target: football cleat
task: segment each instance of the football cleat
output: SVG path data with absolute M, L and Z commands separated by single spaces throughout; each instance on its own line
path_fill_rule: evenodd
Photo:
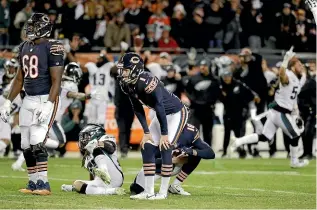
M 36 184 L 36 190 L 33 191 L 33 194 L 40 195 L 49 195 L 51 194 L 51 190 L 50 187 L 49 182 L 44 183 L 42 180 L 38 180 Z
M 118 195 L 125 195 L 126 193 L 124 189 L 125 188 L 116 188 L 115 190 L 115 194 Z
M 73 191 L 73 186 L 72 185 L 68 185 L 64 184 L 61 186 L 61 190 L 66 192 L 70 192 Z
M 229 149 L 228 156 L 230 158 L 231 158 L 235 150 L 236 152 L 237 148 L 237 147 L 235 143 L 236 143 L 236 139 L 237 138 L 233 137 L 231 138 L 231 142 L 228 149 Z
M 13 171 L 20 171 L 24 172 L 26 170 L 24 169 L 23 169 L 21 165 L 19 163 L 15 162 L 16 163 L 13 163 L 11 167 Z
M 110 174 L 108 173 L 107 169 L 103 168 L 104 169 L 99 168 L 95 168 L 93 169 L 95 176 L 96 176 L 102 179 L 106 184 L 110 184 L 111 180 Z
M 35 189 L 36 191 L 36 184 L 32 181 L 30 179 L 26 187 L 27 188 L 20 189 L 19 192 L 26 194 L 32 194 Z
M 148 200 L 162 200 L 167 199 L 167 194 L 162 194 L 158 193 L 156 194 L 154 195 L 156 196 L 149 197 Z
M 307 166 L 309 164 L 309 160 L 305 159 L 303 160 L 299 160 L 296 162 L 292 162 L 291 160 L 291 165 L 290 163 L 291 168 L 301 168 Z
M 148 200 L 153 197 L 155 197 L 155 194 L 150 194 L 143 191 L 143 192 L 140 193 L 135 195 L 131 195 L 130 198 L 130 199 L 135 200 Z
M 187 196 L 191 195 L 190 193 L 185 191 L 182 187 L 181 185 L 177 184 L 173 184 L 169 186 L 168 192 L 174 194 L 184 195 Z

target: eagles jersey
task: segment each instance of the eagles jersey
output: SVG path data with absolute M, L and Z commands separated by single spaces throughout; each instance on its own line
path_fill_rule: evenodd
M 113 81 L 112 83 L 113 78 L 111 77 L 110 76 L 110 70 L 114 65 L 114 63 L 113 62 L 109 62 L 98 68 L 95 63 L 89 62 L 84 66 L 88 69 L 89 73 L 89 82 L 91 89 L 91 91 L 98 90 L 99 90 L 105 93 L 106 99 L 107 101 L 108 99 L 108 91 L 110 91 L 111 93 L 110 86 L 111 84 L 114 85 Z
M 50 73 L 50 67 L 60 66 L 64 66 L 64 59 L 63 57 L 64 53 L 64 49 L 62 44 L 57 41 L 53 40 L 45 40 L 38 44 L 31 41 L 26 41 L 22 43 L 19 47 L 19 55 L 18 57 L 21 68 L 23 70 L 24 80 L 24 87 L 26 94 L 31 96 L 40 95 L 48 95 L 50 91 L 52 83 Z
M 286 70 L 286 74 L 288 77 L 289 84 L 282 85 L 280 82 L 279 87 L 280 88 L 276 91 L 274 101 L 281 107 L 286 109 L 290 111 L 292 111 L 294 106 L 297 104 L 297 97 L 300 92 L 300 91 L 306 80 L 306 76 L 303 75 L 300 79 L 293 72 L 289 70 Z
M 65 111 L 70 105 L 73 101 L 73 99 L 67 97 L 68 92 L 78 92 L 78 87 L 74 82 L 68 81 L 63 81 L 62 84 L 60 98 L 61 102 L 60 107 L 57 114 L 55 118 L 57 122 L 61 122 L 62 117 Z
M 12 101 L 11 106 L 11 110 L 10 114 L 12 115 L 18 112 L 19 112 L 20 108 L 22 104 L 22 99 L 20 94 L 18 94 L 16 98 Z M 3 93 L 1 94 L 5 93 L 8 93 L 10 89 L 13 82 L 13 80 L 11 80 L 10 84 L 5 85 L 3 88 Z M 6 99 L 7 98 L 2 95 L 0 95 L 0 106 L 2 106 Z

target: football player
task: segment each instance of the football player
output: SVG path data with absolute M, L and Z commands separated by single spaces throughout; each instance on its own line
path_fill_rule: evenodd
M 124 189 L 121 187 L 123 183 L 124 178 L 121 167 L 119 163 L 117 158 L 116 145 L 116 141 L 114 137 L 107 135 L 103 127 L 98 125 L 92 124 L 88 124 L 79 134 L 79 147 L 81 151 L 84 155 L 83 159 L 82 164 L 90 173 L 94 178 L 92 181 L 88 181 L 78 180 L 74 181 L 73 185 L 67 185 L 63 184 L 60 188 L 64 191 L 75 191 L 79 193 L 91 195 L 112 195 L 114 194 L 121 195 L 125 194 Z
M 46 195 L 50 195 L 51 191 L 47 175 L 48 157 L 47 151 L 44 145 L 47 133 L 53 123 L 58 108 L 59 98 L 64 61 L 64 49 L 62 44 L 55 40 L 48 39 L 52 29 L 52 25 L 47 15 L 42 13 L 34 13 L 26 23 L 26 30 L 27 40 L 21 43 L 19 47 L 19 53 L 18 58 L 20 67 L 13 81 L 12 87 L 4 103 L 0 109 L 0 116 L 6 123 L 10 114 L 11 106 L 12 102 L 24 87 L 26 95 L 24 98 L 19 114 L 19 123 L 21 131 L 21 146 L 26 162 L 29 180 L 26 188 L 21 189 L 20 192 L 28 194 Z
M 137 53 L 125 53 L 120 59 L 117 65 L 119 73 L 119 79 L 121 88 L 129 97 L 135 113 L 141 124 L 144 131 L 144 135 L 141 142 L 141 149 L 145 179 L 144 192 L 130 197 L 132 199 L 148 199 L 152 200 L 159 199 L 166 199 L 169 185 L 170 177 L 173 169 L 172 160 L 172 150 L 171 145 L 176 144 L 182 131 L 186 124 L 188 116 L 188 113 L 186 108 L 176 96 L 166 90 L 158 78 L 154 77 L 151 73 L 144 71 L 144 64 L 142 59 Z M 162 159 L 162 166 L 161 170 L 162 177 L 160 190 L 158 194 L 154 194 L 155 155 L 155 151 L 158 145 L 159 147 Z M 155 110 L 157 116 L 152 119 L 150 126 L 148 127 L 144 111 L 142 105 L 146 105 L 150 108 Z
M 111 80 L 114 80 L 110 76 L 110 70 L 114 65 L 114 63 L 108 61 L 105 54 L 101 52 L 97 63 L 87 62 L 83 68 L 84 71 L 88 71 L 89 75 L 89 81 L 91 92 L 96 91 L 103 92 L 105 96 L 101 99 L 91 99 L 87 104 L 85 110 L 85 114 L 88 119 L 88 123 L 95 123 L 104 126 L 106 117 L 107 103 L 109 99 L 108 96 L 108 92 L 115 92 L 110 87 L 112 83 Z
M 266 115 L 267 119 L 261 134 L 253 134 L 238 138 L 232 142 L 230 149 L 232 153 L 237 147 L 246 144 L 256 143 L 259 141 L 271 141 L 278 128 L 281 128 L 284 133 L 291 138 L 290 147 L 290 155 L 291 159 L 290 166 L 293 168 L 305 167 L 310 162 L 307 160 L 300 161 L 297 156 L 298 150 L 298 142 L 302 131 L 301 127 L 303 127 L 302 122 L 297 113 L 292 114 L 294 107 L 297 107 L 297 96 L 306 80 L 306 76 L 304 72 L 303 64 L 296 58 L 292 47 L 285 55 L 279 71 L 279 89 L 275 92 L 274 102 L 269 106 L 270 108 Z
M 75 99 L 84 100 L 93 98 L 94 99 L 99 99 L 104 95 L 96 91 L 92 91 L 91 94 L 87 94 L 78 92 L 78 85 L 82 77 L 82 71 L 79 65 L 74 62 L 72 62 L 65 66 L 65 67 L 62 79 L 62 82 L 60 98 L 61 104 L 60 102 L 60 107 L 56 115 L 54 122 L 51 127 L 49 131 L 48 137 L 45 143 L 45 147 L 49 149 L 57 149 L 65 144 L 66 138 L 62 126 L 60 125 L 62 117 L 65 111 L 73 101 Z M 12 165 L 12 170 L 22 171 L 22 165 L 24 161 L 24 157 L 22 153 L 17 160 Z
M 178 141 L 175 146 L 175 150 L 173 150 L 173 154 L 179 154 L 173 158 L 174 169 L 172 175 L 176 175 L 174 182 L 170 185 L 168 191 L 173 194 L 186 195 L 192 195 L 183 189 L 181 185 L 195 169 L 198 165 L 202 159 L 215 159 L 215 154 L 211 147 L 200 138 L 199 130 L 191 124 L 187 124 L 184 129 Z M 138 194 L 144 191 L 145 179 L 143 170 L 141 170 L 130 187 L 131 194 Z M 162 160 L 160 157 L 156 159 L 156 174 L 155 179 L 161 178 L 161 170 L 160 168 Z

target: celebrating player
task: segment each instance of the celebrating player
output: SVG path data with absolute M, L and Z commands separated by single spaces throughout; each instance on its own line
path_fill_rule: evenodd
M 75 191 L 79 193 L 91 195 L 112 195 L 114 194 L 121 195 L 125 194 L 123 188 L 119 188 L 122 186 L 124 178 L 123 175 L 122 170 L 117 158 L 116 145 L 116 141 L 114 137 L 108 136 L 105 132 L 104 128 L 98 125 L 92 124 L 88 124 L 79 134 L 79 147 L 82 153 L 85 154 L 83 158 L 83 166 L 94 176 L 94 180 L 88 181 L 77 180 L 71 185 L 65 185 L 65 184 L 61 187 L 63 191 Z
M 144 130 L 144 135 L 141 142 L 143 163 L 143 167 L 145 178 L 144 192 L 130 197 L 132 199 L 148 199 L 152 200 L 159 199 L 166 199 L 167 195 L 170 177 L 173 169 L 171 152 L 172 154 L 171 144 L 176 144 L 182 131 L 186 124 L 188 116 L 187 109 L 176 96 L 166 90 L 160 81 L 150 73 L 144 71 L 144 64 L 142 59 L 137 53 L 127 53 L 119 60 L 118 67 L 120 84 L 123 91 L 128 94 L 136 115 L 138 118 Z M 160 190 L 158 194 L 154 194 L 155 155 L 155 151 L 158 145 L 159 147 L 162 159 L 162 166 L 161 171 L 162 177 Z M 155 110 L 157 116 L 152 119 L 150 127 L 148 127 L 142 103 Z
M 46 148 L 44 147 L 46 135 L 54 120 L 58 107 L 60 87 L 63 72 L 64 56 L 64 49 L 62 44 L 54 40 L 47 39 L 51 33 L 52 27 L 48 16 L 42 13 L 34 13 L 27 22 L 26 27 L 26 33 L 28 40 L 23 42 L 19 47 L 19 54 L 18 59 L 21 67 L 18 71 L 16 76 L 13 81 L 12 87 L 4 103 L 0 109 L 0 117 L 6 122 L 9 116 L 11 108 L 11 103 L 24 87 L 26 94 L 23 100 L 19 115 L 19 123 L 21 131 L 21 146 L 26 162 L 29 180 L 27 187 L 19 191 L 27 194 L 31 193 L 41 195 L 50 195 L 51 191 L 47 175 L 48 156 Z
M 231 152 L 241 145 L 246 144 L 255 143 L 259 141 L 271 141 L 279 126 L 285 134 L 289 136 L 291 140 L 290 145 L 290 151 L 291 161 L 290 166 L 294 168 L 303 167 L 309 164 L 308 160 L 300 161 L 297 156 L 298 148 L 298 142 L 300 137 L 301 129 L 299 128 L 303 127 L 303 122 L 296 113 L 292 114 L 294 107 L 297 107 L 297 96 L 305 82 L 306 76 L 303 72 L 303 64 L 296 58 L 292 47 L 285 55 L 279 71 L 279 82 L 280 80 L 279 88 L 276 92 L 274 102 L 268 112 L 266 121 L 261 135 L 255 134 L 248 135 L 241 138 L 238 138 L 232 142 L 231 148 Z
M 187 124 L 183 130 L 182 134 L 181 134 L 173 152 L 180 155 L 173 157 L 174 170 L 172 175 L 177 175 L 173 183 L 169 187 L 169 192 L 173 194 L 188 195 L 192 195 L 183 189 L 181 185 L 195 169 L 199 164 L 201 159 L 215 159 L 215 154 L 211 147 L 200 138 L 199 130 L 191 124 Z M 136 194 L 140 193 L 144 190 L 145 178 L 143 170 L 141 170 L 130 187 L 131 194 Z M 161 169 L 160 168 L 162 158 L 156 158 L 156 179 L 160 178 Z

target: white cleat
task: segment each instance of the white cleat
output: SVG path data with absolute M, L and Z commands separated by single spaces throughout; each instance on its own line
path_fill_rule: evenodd
M 110 184 L 111 180 L 111 179 L 110 175 L 106 169 L 100 168 L 94 168 L 94 172 L 95 176 L 96 176 L 102 179 L 106 184 Z
M 182 186 L 177 184 L 173 184 L 169 186 L 168 192 L 169 192 L 173 194 L 177 194 L 186 196 L 190 196 L 191 195 L 190 193 L 185 191 L 182 187 Z
M 162 200 L 167 199 L 167 194 L 163 194 L 157 193 L 158 194 L 154 194 L 156 195 L 149 198 L 147 199 L 150 200 Z
M 64 184 L 61 186 L 61 190 L 67 192 L 72 192 L 73 190 L 73 186 L 72 185 L 68 185 Z
M 290 166 L 292 167 L 290 168 L 301 168 L 307 166 L 309 164 L 309 160 L 305 159 L 303 160 L 299 160 L 296 162 L 295 163 L 291 162 Z
M 236 138 L 234 137 L 232 137 L 231 140 L 231 142 L 228 149 L 228 154 L 227 154 L 229 158 L 231 158 L 236 150 L 237 150 L 236 142 Z
M 143 191 L 143 192 L 140 193 L 135 195 L 131 195 L 130 198 L 130 199 L 135 200 L 149 200 L 151 198 L 155 197 L 155 194 L 150 194 Z
M 115 190 L 115 194 L 118 195 L 125 195 L 126 193 L 124 189 L 125 188 L 116 188 Z
M 23 169 L 21 165 L 15 162 L 16 163 L 13 163 L 11 167 L 13 171 L 20 171 L 24 172 L 26 170 L 24 169 Z

